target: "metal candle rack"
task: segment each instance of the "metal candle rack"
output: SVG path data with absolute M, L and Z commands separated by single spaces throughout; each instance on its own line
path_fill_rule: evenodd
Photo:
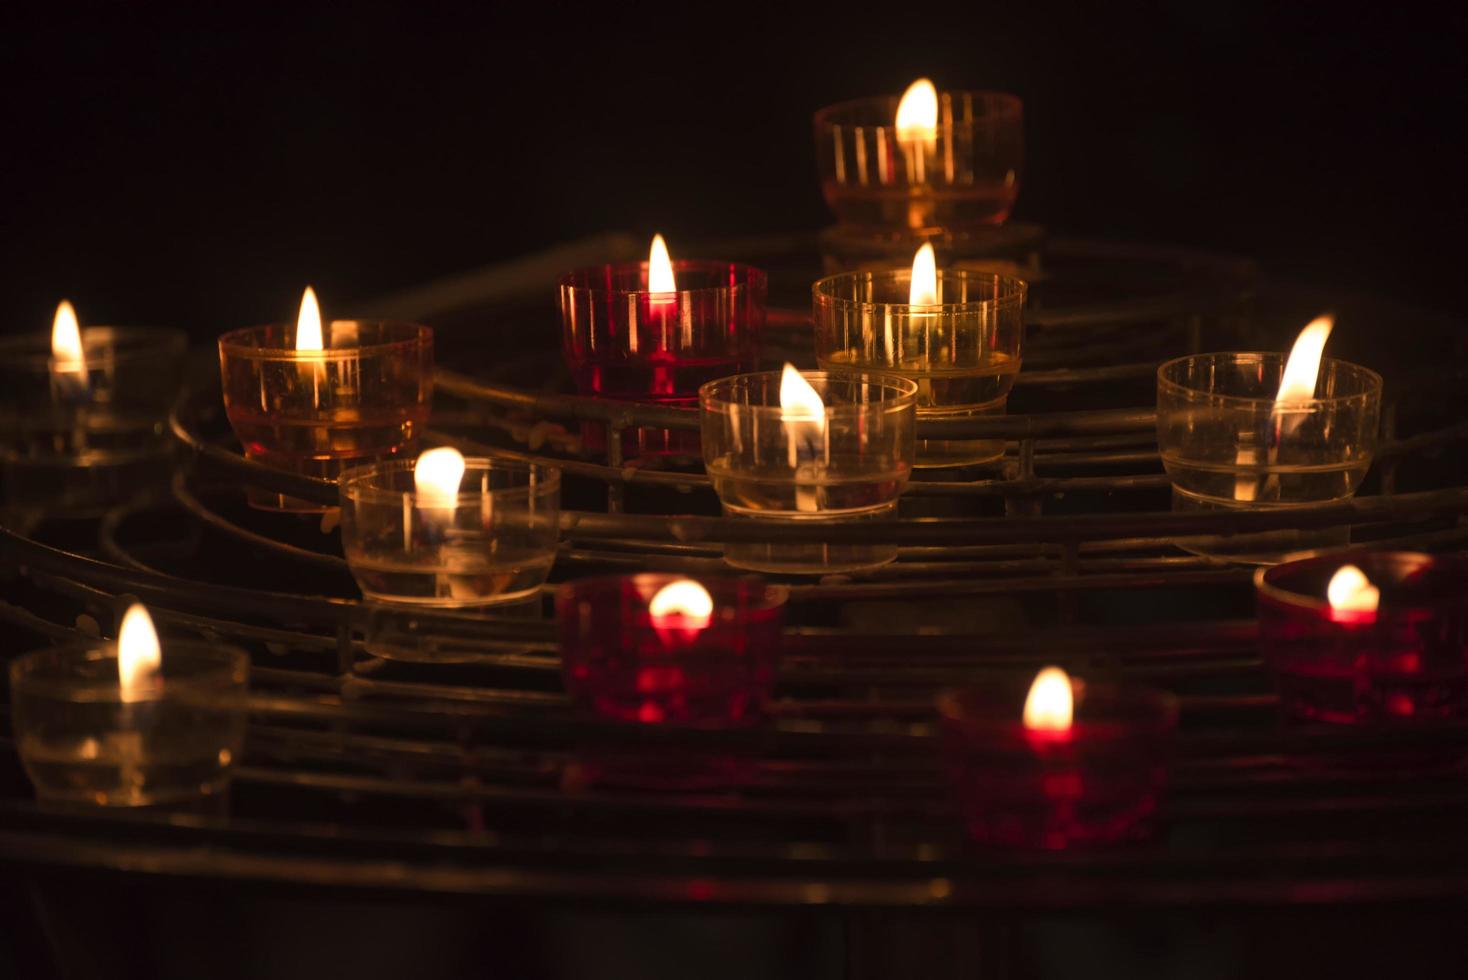
M 32 800 L 10 752 L 0 809 L 0 858 L 8 862 L 311 885 L 610 904 L 929 909 L 981 906 L 1013 912 L 1137 905 L 1391 901 L 1468 894 L 1468 850 L 1458 829 L 1468 809 L 1468 726 L 1449 724 L 1384 731 L 1282 728 L 1256 648 L 1246 569 L 1177 550 L 1178 537 L 1350 525 L 1361 538 L 1428 550 L 1462 550 L 1468 537 L 1462 381 L 1430 354 L 1389 378 L 1383 447 L 1362 497 L 1293 511 L 1171 514 L 1147 393 L 1159 359 L 1222 338 L 1256 346 L 1255 323 L 1297 327 L 1311 307 L 1261 287 L 1249 263 L 1171 251 L 1052 240 L 1043 254 L 1025 361 L 1010 416 L 925 426 L 924 434 L 1011 440 L 1005 459 L 973 475 L 917 480 L 904 504 L 918 514 L 884 526 L 806 528 L 720 517 L 703 473 L 628 465 L 614 433 L 631 426 L 695 428 L 696 416 L 681 410 L 608 402 L 496 382 L 492 371 L 440 370 L 433 440 L 560 465 L 568 484 L 555 582 L 601 570 L 713 571 L 723 540 L 880 538 L 901 544 L 900 561 L 870 574 L 792 581 L 786 655 L 767 725 L 743 731 L 628 730 L 575 716 L 561 691 L 552 624 L 541 618 L 425 611 L 431 629 L 477 659 L 466 665 L 411 665 L 371 659 L 360 646 L 368 621 L 330 534 L 246 510 L 240 484 L 332 503 L 335 485 L 253 465 L 219 437 L 218 392 L 203 384 L 175 412 L 171 428 L 185 452 L 169 497 L 136 502 L 82 527 L 59 520 L 0 534 L 11 577 L 0 618 L 40 639 L 57 640 L 117 615 L 123 595 L 147 601 L 163 630 L 217 637 L 247 647 L 253 655 L 251 731 L 228 815 L 45 810 Z M 935 691 L 994 669 L 1046 663 L 1146 680 L 1180 695 L 1183 729 L 1173 797 L 1157 839 L 1119 850 L 1055 854 L 979 851 L 967 844 L 938 772 L 931 713 Z M 577 781 L 578 746 L 623 743 L 727 747 L 759 758 L 753 785 L 727 792 L 619 791 Z M 774 351 L 809 360 L 802 311 L 816 264 L 807 240 L 777 240 L 725 252 L 771 269 Z M 476 333 L 441 329 L 441 364 L 466 364 L 494 332 L 483 305 L 458 319 Z M 1460 343 L 1425 318 L 1390 309 L 1393 333 L 1415 330 L 1422 351 Z M 1344 763 L 1402 747 L 1422 749 L 1429 762 L 1410 774 Z M 569 455 L 578 422 L 610 427 L 603 459 Z M 556 361 L 550 350 L 520 352 L 512 370 Z M 545 293 L 536 296 L 545 336 L 554 334 Z

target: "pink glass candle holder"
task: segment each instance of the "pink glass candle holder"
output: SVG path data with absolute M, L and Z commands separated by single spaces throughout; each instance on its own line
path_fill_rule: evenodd
M 1289 719 L 1340 724 L 1404 723 L 1468 714 L 1468 561 L 1461 557 L 1404 552 L 1360 551 L 1307 558 L 1260 569 L 1255 574 L 1261 649 L 1277 679 L 1283 713 Z M 1332 602 L 1331 582 L 1345 566 L 1354 566 L 1364 575 L 1364 590 L 1374 590 L 1371 603 L 1357 604 L 1339 596 Z
M 766 314 L 766 273 L 750 266 L 722 262 L 681 260 L 671 263 L 677 291 L 653 292 L 648 289 L 649 263 L 612 265 L 571 272 L 560 283 L 564 355 L 578 389 L 583 395 L 676 407 L 695 408 L 699 386 L 711 380 L 756 369 Z M 625 431 L 621 449 L 626 458 L 662 455 L 699 455 L 698 432 L 640 427 Z M 590 449 L 604 447 L 604 430 L 587 425 L 583 433 Z
M 119 684 L 117 643 L 101 641 L 43 650 L 18 658 L 10 666 L 13 729 L 22 762 L 42 800 L 117 806 L 176 804 L 224 792 L 244 742 L 249 659 L 241 649 L 195 642 L 168 642 L 158 682 L 139 693 L 125 695 Z
M 785 590 L 752 577 L 700 577 L 695 581 L 712 603 L 705 611 L 665 612 L 654 601 L 669 586 L 689 581 L 678 575 L 647 573 L 582 579 L 563 584 L 556 595 L 564 683 L 573 700 L 585 710 L 609 721 L 637 725 L 669 725 L 702 728 L 744 727 L 756 722 L 774 681 L 780 653 Z M 742 768 L 735 757 L 653 746 L 633 749 L 600 748 L 586 757 L 601 778 L 624 782 L 683 785 L 732 779 Z
M 1075 710 L 1073 723 L 1064 731 L 1035 731 L 1023 724 L 1028 678 L 947 692 L 939 696 L 940 734 L 951 779 L 969 835 L 979 843 L 1056 850 L 1087 844 L 1102 844 L 1146 835 L 1168 782 L 1177 717 L 1177 701 L 1168 694 L 1144 688 L 1113 686 L 1074 681 Z
M 900 134 L 896 125 L 899 97 L 889 96 L 859 99 L 823 108 L 814 117 L 817 162 L 824 197 L 840 223 L 874 228 L 953 229 L 967 226 L 999 224 L 1006 220 L 1018 195 L 1023 155 L 1023 116 L 1021 99 L 1004 93 L 955 91 L 938 93 L 938 116 L 930 135 L 915 138 Z
M 248 458 L 276 468 L 319 478 L 335 479 L 345 468 L 398 455 L 411 445 L 429 421 L 433 381 L 433 333 L 428 327 L 403 322 L 340 320 L 329 323 L 323 350 L 296 350 L 296 326 L 287 324 L 240 329 L 218 339 L 225 410 Z M 250 504 L 265 509 L 321 513 L 324 505 L 250 488 Z

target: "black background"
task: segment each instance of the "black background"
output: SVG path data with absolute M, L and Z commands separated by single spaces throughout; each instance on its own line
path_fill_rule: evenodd
M 1434 11 L 1315 3 L 1269 5 L 1179 1 L 1126 4 L 973 3 L 954 10 L 914 3 L 861 6 L 489 4 L 446 11 L 407 4 L 272 7 L 115 3 L 59 14 L 8 14 L 4 50 L 0 323 L 8 330 L 45 330 L 58 297 L 71 296 L 86 322 L 178 325 L 204 337 L 231 326 L 290 317 L 304 281 L 317 284 L 331 313 L 350 314 L 350 301 L 603 230 L 664 231 L 674 243 L 751 232 L 817 228 L 829 221 L 816 186 L 809 114 L 824 103 L 900 89 L 924 72 L 942 87 L 1011 89 L 1026 100 L 1028 160 L 1017 217 L 1066 231 L 1191 244 L 1257 256 L 1274 276 L 1367 287 L 1447 310 L 1461 308 L 1466 173 L 1463 16 Z

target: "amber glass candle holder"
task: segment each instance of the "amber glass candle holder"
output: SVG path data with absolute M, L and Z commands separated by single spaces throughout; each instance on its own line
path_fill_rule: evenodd
M 767 280 L 763 270 L 732 263 L 681 260 L 672 263 L 677 291 L 655 293 L 648 290 L 648 262 L 588 268 L 565 275 L 560 286 L 564 356 L 580 394 L 673 407 L 695 407 L 699 387 L 710 380 L 757 369 L 766 312 Z M 621 450 L 626 458 L 666 455 L 699 455 L 697 432 L 643 427 L 626 430 Z M 604 448 L 604 430 L 588 426 L 583 429 L 589 448 Z
M 1283 509 L 1347 499 L 1354 494 L 1370 466 L 1378 441 L 1382 380 L 1376 372 L 1338 359 L 1323 359 L 1314 398 L 1276 405 L 1286 355 L 1269 352 L 1228 352 L 1185 356 L 1166 362 L 1158 368 L 1157 423 L 1159 454 L 1173 488 L 1174 511 Z M 1342 530 L 1330 529 L 1323 532 L 1287 531 L 1237 535 L 1227 539 L 1193 539 L 1185 544 L 1193 550 L 1248 561 L 1273 562 L 1289 551 L 1343 545 Z
M 824 198 L 841 223 L 861 226 L 951 229 L 966 226 L 1003 223 L 1008 216 L 1018 196 L 1023 155 L 1022 101 L 1017 97 L 999 92 L 939 92 L 937 124 L 933 139 L 900 139 L 895 126 L 899 97 L 863 98 L 820 109 L 814 117 L 817 162 Z
M 1007 680 L 976 688 L 945 692 L 938 701 L 942 745 L 962 817 L 973 840 L 984 844 L 1055 850 L 1090 844 L 1105 844 L 1148 834 L 1168 783 L 1177 718 L 1177 701 L 1168 694 L 1150 689 L 1075 682 L 1075 720 L 1068 732 L 1031 731 L 1021 721 L 1028 683 Z
M 1021 279 L 970 270 L 938 270 L 937 305 L 912 305 L 908 302 L 912 278 L 910 269 L 893 271 L 844 273 L 819 280 L 813 285 L 813 311 L 817 357 L 822 367 L 831 370 L 869 370 L 898 375 L 917 384 L 917 417 L 921 420 L 950 420 L 1004 414 L 1008 396 L 1021 365 L 1026 285 Z M 990 461 L 1004 454 L 1003 440 L 918 439 L 916 465 L 920 467 L 961 466 Z
M 582 710 L 609 721 L 635 725 L 663 725 L 696 728 L 737 728 L 756 723 L 774 682 L 780 654 L 786 590 L 752 577 L 708 576 L 696 580 L 713 601 L 707 618 L 653 612 L 652 600 L 665 587 L 685 578 L 678 575 L 649 573 L 582 579 L 563 584 L 557 591 L 556 608 L 560 627 L 562 670 L 566 690 Z M 722 751 L 707 752 L 658 744 L 646 746 L 598 746 L 584 753 L 583 762 L 599 781 L 657 785 L 718 784 L 738 780 L 752 762 Z
M 430 328 L 402 322 L 340 320 L 329 323 L 325 350 L 296 350 L 295 326 L 287 324 L 241 329 L 222 335 L 219 344 L 224 400 L 228 418 L 248 458 L 281 470 L 332 480 L 350 466 L 391 457 L 410 448 L 427 423 L 430 414 L 433 379 L 433 336 Z M 263 509 L 321 513 L 323 505 L 250 487 L 249 503 Z
M 366 599 L 411 613 L 412 608 L 464 609 L 514 603 L 534 595 L 544 583 L 555 560 L 559 536 L 560 471 L 542 465 L 495 458 L 468 458 L 455 497 L 421 494 L 415 484 L 416 460 L 394 460 L 349 470 L 340 476 L 342 544 L 349 567 Z M 369 638 L 369 651 L 391 659 L 439 660 L 432 650 L 399 641 L 377 650 Z
M 1255 574 L 1261 649 L 1277 680 L 1283 713 L 1287 719 L 1339 724 L 1408 723 L 1468 714 L 1468 560 L 1455 556 L 1383 551 L 1358 551 L 1307 558 L 1260 569 Z M 1345 565 L 1355 565 L 1379 594 L 1375 609 L 1337 608 L 1330 603 L 1328 588 L 1334 575 Z
M 239 649 L 202 643 L 169 642 L 161 668 L 161 683 L 124 700 L 119 682 L 116 644 L 101 642 L 41 650 L 16 659 L 10 666 L 13 729 L 22 763 L 42 800 L 121 806 L 179 804 L 225 791 L 245 737 L 249 657 Z
M 728 517 L 816 523 L 878 521 L 895 516 L 898 498 L 908 481 L 914 461 L 917 382 L 892 375 L 851 372 L 800 372 L 825 405 L 821 421 L 794 415 L 781 407 L 782 373 L 762 372 L 711 381 L 700 390 L 702 445 L 706 469 Z M 727 542 L 724 557 L 729 564 L 756 571 L 818 573 L 875 567 L 896 559 L 896 545 L 883 544 Z
M 38 335 L 0 339 L 0 458 L 6 508 L 13 512 L 42 507 L 78 516 L 93 516 L 121 500 L 151 488 L 166 487 L 172 443 L 166 429 L 167 415 L 180 389 L 187 341 L 183 332 L 165 329 L 92 327 L 80 330 L 85 371 L 64 376 L 57 368 L 49 337 Z

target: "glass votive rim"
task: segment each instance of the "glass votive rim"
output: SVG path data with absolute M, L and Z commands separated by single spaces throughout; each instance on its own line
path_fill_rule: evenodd
M 758 291 L 767 289 L 767 274 L 760 268 L 742 263 L 694 259 L 678 259 L 671 262 L 677 289 L 669 291 L 650 290 L 646 287 L 649 265 L 647 261 L 610 264 L 578 268 L 563 275 L 559 284 L 562 289 L 598 297 L 654 296 L 661 297 L 707 295 L 721 292 Z
M 118 653 L 115 641 L 101 640 L 82 643 L 72 643 L 36 650 L 16 658 L 10 665 L 11 695 L 34 694 L 74 703 L 132 705 L 178 698 L 181 692 L 204 692 L 217 687 L 236 687 L 247 683 L 250 664 L 248 653 L 234 646 L 199 641 L 164 641 L 160 663 L 161 683 L 144 686 L 124 698 L 117 669 Z
M 219 336 L 218 343 L 221 357 L 271 361 L 335 361 L 387 356 L 397 350 L 406 351 L 432 345 L 433 328 L 401 320 L 354 318 L 333 320 L 323 324 L 323 335 L 327 343 L 322 350 L 296 350 L 295 345 L 296 323 L 277 323 L 234 329 Z M 359 338 L 364 327 L 383 332 L 386 336 L 364 343 Z M 339 339 L 336 331 L 347 324 L 356 328 L 356 335 L 343 331 Z
M 1278 394 L 1279 379 L 1288 355 L 1282 352 L 1246 351 L 1228 351 L 1183 355 L 1164 362 L 1156 369 L 1159 401 L 1165 393 L 1205 398 L 1211 403 L 1253 411 L 1272 409 Z M 1354 389 L 1343 393 L 1293 400 L 1279 411 L 1283 413 L 1309 412 L 1326 406 L 1337 408 L 1360 402 L 1363 407 L 1374 398 L 1379 398 L 1383 387 L 1383 377 L 1375 371 L 1352 362 L 1330 357 L 1322 357 L 1318 378 L 1331 389 L 1338 383 L 1350 384 Z M 1241 394 L 1195 383 L 1176 377 L 1183 369 L 1194 368 L 1215 371 L 1219 368 L 1252 363 L 1279 369 L 1260 373 L 1259 394 Z M 1233 372 L 1219 376 L 1228 381 L 1237 381 L 1242 375 Z
M 826 132 L 834 125 L 850 125 L 895 127 L 896 114 L 901 99 L 900 95 L 886 94 L 854 98 L 825 106 L 815 112 L 813 118 L 814 124 L 819 132 Z M 938 91 L 940 110 L 935 132 L 940 139 L 945 131 L 941 106 L 943 99 L 963 98 L 980 101 L 993 110 L 997 119 L 1008 122 L 1023 121 L 1023 100 L 1015 94 L 991 90 L 958 90 Z M 964 120 L 964 125 L 973 125 L 972 120 Z
M 82 327 L 80 331 L 84 361 L 90 374 L 102 364 L 124 365 L 139 361 L 152 363 L 161 356 L 180 357 L 187 351 L 188 337 L 182 330 L 162 327 L 125 327 L 96 325 Z M 0 372 L 22 368 L 41 374 L 49 375 L 55 362 L 49 334 L 29 333 L 0 339 Z
M 828 385 L 832 382 L 873 387 L 882 393 L 882 397 L 862 402 L 842 401 L 825 403 L 826 424 L 837 420 L 850 421 L 869 416 L 900 413 L 916 405 L 918 383 L 891 373 L 860 369 L 801 371 L 803 379 Z M 725 415 L 733 409 L 742 415 L 748 413 L 761 420 L 784 421 L 786 412 L 779 403 L 779 390 L 782 371 L 764 371 L 735 375 L 705 383 L 699 390 L 699 403 L 704 412 Z M 755 403 L 737 400 L 735 393 L 739 390 L 751 390 L 760 385 L 773 396 L 774 401 Z
M 1074 697 L 1074 712 L 1070 743 L 1081 749 L 1152 736 L 1166 736 L 1176 729 L 1179 710 L 1176 696 L 1149 686 L 1088 681 L 1084 677 L 1070 676 Z M 943 690 L 937 697 L 938 714 L 945 722 L 960 727 L 966 735 L 995 746 L 1011 745 L 1029 750 L 1035 743 L 1046 741 L 1047 732 L 1031 733 L 1023 725 L 1023 707 L 1034 676 L 1026 674 L 986 684 Z
M 973 269 L 943 268 L 936 271 L 938 295 L 942 296 L 945 283 L 960 283 L 966 289 L 972 287 L 982 289 L 986 283 L 992 286 L 994 295 L 988 298 L 938 302 L 933 304 L 912 304 L 908 300 L 912 274 L 910 269 L 842 272 L 819 279 L 812 285 L 813 302 L 845 311 L 883 309 L 896 313 L 912 315 L 990 314 L 1024 307 L 1028 285 L 1022 278 L 994 272 Z M 889 300 L 873 296 L 869 298 L 853 295 L 865 284 L 870 293 L 890 291 L 897 299 Z
M 486 495 L 493 501 L 506 501 L 531 494 L 559 490 L 561 471 L 556 467 L 541 463 L 493 456 L 465 456 L 464 480 L 473 472 L 484 471 L 522 476 L 525 480 L 509 486 L 464 490 L 462 479 L 455 506 L 477 505 Z M 416 487 L 409 489 L 395 489 L 385 484 L 395 476 L 416 471 L 416 458 L 383 460 L 347 468 L 338 479 L 341 496 L 345 501 L 383 504 L 400 502 L 406 496 L 416 505 L 419 499 Z M 383 481 L 381 486 L 373 481 Z
M 1389 619 L 1406 623 L 1434 618 L 1444 607 L 1458 606 L 1468 610 L 1468 559 L 1457 556 L 1394 550 L 1354 550 L 1302 557 L 1255 570 L 1254 584 L 1258 601 L 1288 614 L 1303 615 L 1349 628 L 1354 622 L 1367 624 Z M 1345 615 L 1333 609 L 1325 592 L 1332 574 L 1347 565 L 1356 565 L 1379 592 L 1379 603 L 1374 614 L 1358 616 Z M 1417 572 L 1430 572 L 1432 577 L 1446 577 L 1439 591 L 1413 595 L 1413 586 L 1428 584 L 1408 581 Z

